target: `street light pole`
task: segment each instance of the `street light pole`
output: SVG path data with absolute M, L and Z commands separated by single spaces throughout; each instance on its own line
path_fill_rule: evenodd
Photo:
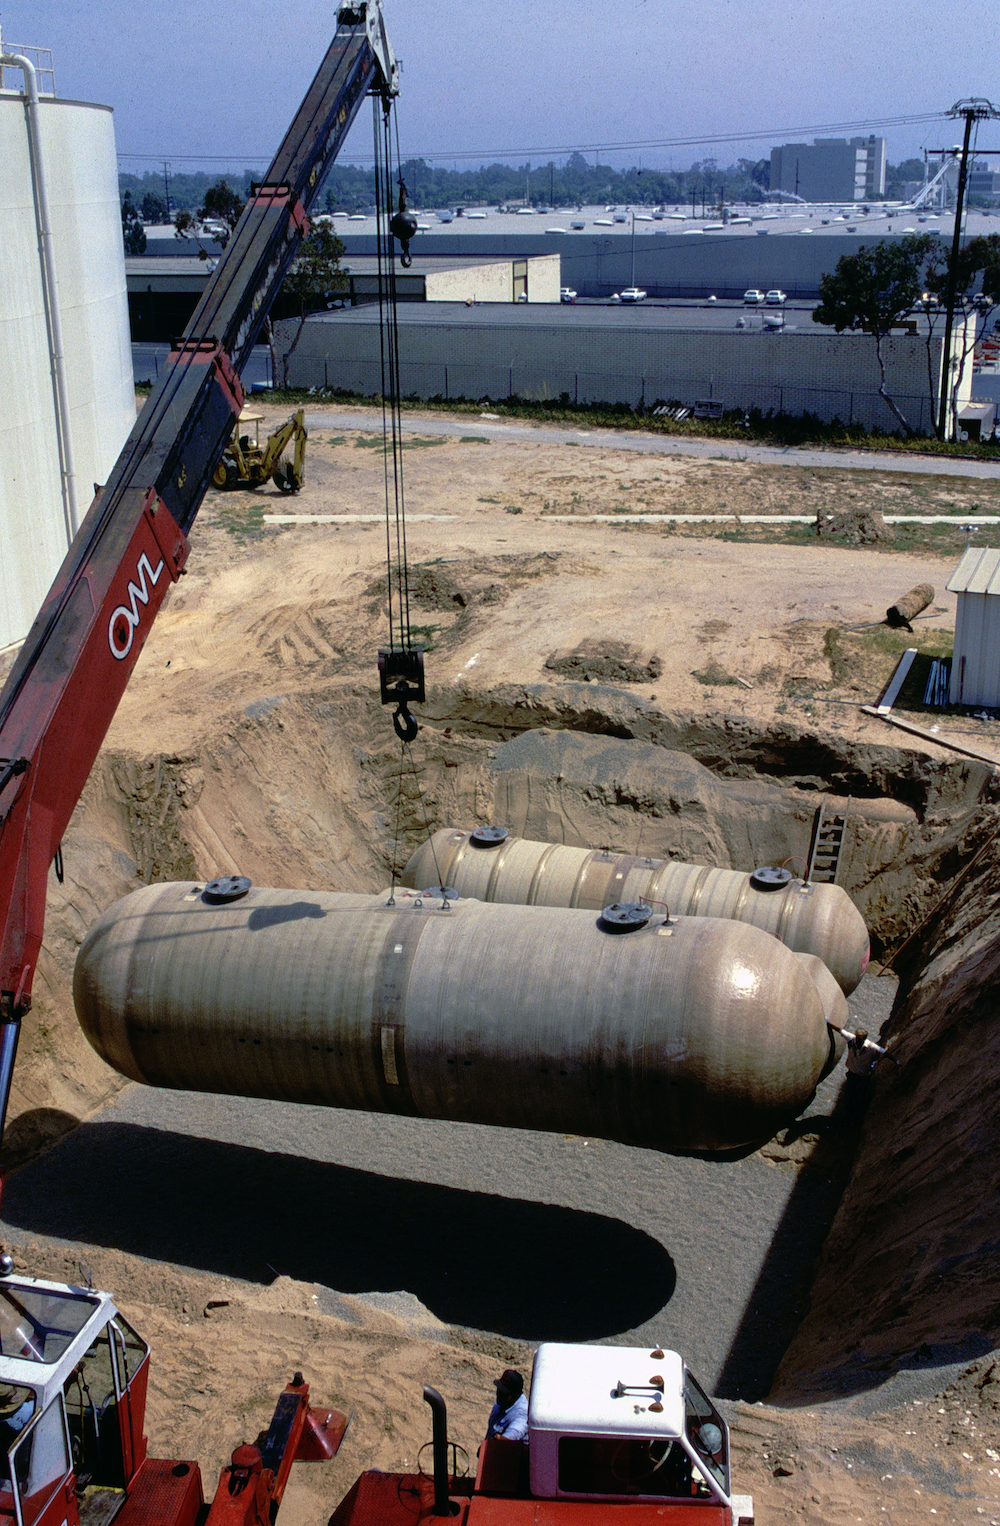
M 635 289 L 635 213 L 633 209 L 631 216 L 632 220 L 631 229 L 631 287 Z
M 985 98 L 975 98 L 956 103 L 947 114 L 952 118 L 965 117 L 965 125 L 959 172 L 952 245 L 946 289 L 946 311 L 943 348 L 937 436 L 943 440 L 946 436 L 951 390 L 951 343 L 956 302 L 957 268 L 961 242 L 961 227 L 968 173 L 969 148 L 973 122 L 981 120 L 1000 118 L 1000 111 Z

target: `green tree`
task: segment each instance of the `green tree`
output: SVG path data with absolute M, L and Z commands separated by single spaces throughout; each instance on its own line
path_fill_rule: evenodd
M 163 198 L 153 192 L 147 191 L 143 196 L 140 206 L 143 221 L 150 223 L 164 223 L 167 217 L 167 206 Z
M 340 266 L 344 245 L 327 221 L 313 223 L 283 283 L 282 292 L 296 303 L 299 311 L 299 321 L 289 348 L 281 357 L 281 386 L 288 387 L 288 364 L 301 337 L 305 321 L 310 312 L 326 304 L 335 293 L 344 290 L 349 283 Z M 276 376 L 272 332 L 268 322 L 268 338 L 272 348 L 272 374 Z
M 125 252 L 130 255 L 140 255 L 145 252 L 147 241 L 141 218 L 131 198 L 131 194 L 126 191 L 121 207 L 122 229 Z
M 862 247 L 854 254 L 841 256 L 833 272 L 822 276 L 819 283 L 820 305 L 812 313 L 813 322 L 833 327 L 837 332 L 864 330 L 873 336 L 880 377 L 879 393 L 905 432 L 910 436 L 913 430 L 898 405 L 887 391 L 882 344 L 893 328 L 917 306 L 924 290 L 924 269 L 937 242 L 932 235 L 922 234 Z
M 193 213 L 186 210 L 177 212 L 174 221 L 175 237 L 182 239 L 193 238 L 199 242 L 200 258 L 207 259 L 210 252 L 200 243 L 199 234 L 206 219 L 223 225 L 223 231 L 209 235 L 225 247 L 240 218 L 245 204 L 242 196 L 223 179 L 206 189 L 203 204 Z

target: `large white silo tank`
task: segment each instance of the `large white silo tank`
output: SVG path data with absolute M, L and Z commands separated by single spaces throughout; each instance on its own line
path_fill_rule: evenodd
M 62 326 L 79 518 L 83 518 L 93 498 L 94 485 L 106 479 L 135 420 L 135 410 L 126 285 L 112 113 L 108 107 L 41 96 L 38 116 Z M 0 527 L 0 653 L 24 639 L 67 549 L 54 386 L 47 328 L 24 95 L 0 90 Z

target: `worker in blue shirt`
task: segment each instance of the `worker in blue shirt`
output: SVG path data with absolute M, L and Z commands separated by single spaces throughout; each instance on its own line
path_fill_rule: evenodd
M 523 1375 L 512 1369 L 506 1369 L 494 1383 L 496 1390 L 496 1401 L 491 1409 L 486 1435 L 487 1439 L 498 1437 L 511 1441 L 528 1442 L 528 1406 L 524 1391 Z

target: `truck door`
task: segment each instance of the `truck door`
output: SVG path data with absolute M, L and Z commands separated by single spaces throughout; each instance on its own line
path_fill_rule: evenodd
M 13 1489 L 15 1518 L 18 1526 L 60 1526 L 68 1520 L 77 1521 L 75 1491 L 68 1430 L 63 1395 L 58 1393 L 54 1400 L 31 1420 L 11 1446 L 8 1457 Z

